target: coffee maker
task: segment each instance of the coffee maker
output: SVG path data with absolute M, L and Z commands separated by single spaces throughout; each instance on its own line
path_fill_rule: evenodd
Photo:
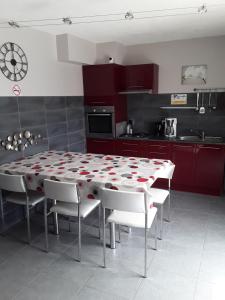
M 176 137 L 177 131 L 177 118 L 165 118 L 165 137 L 170 137 L 168 138 Z

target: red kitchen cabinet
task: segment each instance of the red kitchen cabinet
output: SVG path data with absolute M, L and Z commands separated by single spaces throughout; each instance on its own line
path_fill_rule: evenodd
M 224 147 L 219 145 L 196 145 L 196 170 L 195 174 L 196 190 L 198 192 L 209 194 L 220 195 L 223 190 L 224 172 Z
M 158 65 L 154 64 L 142 64 L 140 65 L 131 65 L 125 66 L 125 83 L 124 90 L 140 90 L 147 89 L 152 90 L 153 94 L 158 92 Z
M 196 145 L 194 144 L 183 144 L 174 143 L 172 146 L 171 160 L 175 165 L 175 169 L 173 177 L 171 184 L 173 189 L 178 190 L 189 191 L 193 191 L 193 188 L 195 184 L 195 161 L 196 157 L 195 150 Z
M 170 160 L 171 152 L 171 147 L 170 143 L 166 142 L 154 141 L 147 141 L 146 143 L 145 141 L 144 153 L 144 157 L 146 157 L 152 159 L 163 159 Z M 168 188 L 168 180 L 166 179 L 161 179 L 159 177 L 153 185 L 153 187 L 162 188 Z
M 127 140 L 116 140 L 116 154 L 119 155 L 124 156 L 139 157 L 143 157 L 143 153 L 144 143 L 143 141 Z
M 120 91 L 122 87 L 122 78 L 123 66 L 115 64 L 103 64 L 101 65 L 89 65 L 83 66 L 83 78 L 84 92 L 85 100 L 86 104 L 90 105 L 90 104 L 94 103 L 94 105 L 104 105 L 103 102 L 108 102 L 110 105 L 112 102 L 112 96 L 116 95 Z M 105 100 L 102 100 L 104 96 Z
M 113 139 L 99 139 L 87 138 L 87 151 L 88 153 L 105 154 L 111 154 L 111 155 L 115 154 L 115 140 Z

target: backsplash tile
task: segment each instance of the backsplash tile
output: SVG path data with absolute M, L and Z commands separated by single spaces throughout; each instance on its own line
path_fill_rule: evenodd
M 154 134 L 155 127 L 155 123 L 166 117 L 177 117 L 178 122 L 177 129 L 177 135 L 190 134 L 190 128 L 194 131 L 203 130 L 205 131 L 207 135 L 220 136 L 225 137 L 225 93 L 215 93 L 211 95 L 211 105 L 216 106 L 216 110 L 210 110 L 208 106 L 209 102 L 209 93 L 204 93 L 204 105 L 206 108 L 206 114 L 200 115 L 197 111 L 184 109 L 180 110 L 175 109 L 165 110 L 161 109 L 162 106 L 170 106 L 170 98 L 171 94 L 148 95 L 144 94 L 128 95 L 127 98 L 128 114 L 128 118 L 134 120 L 134 131 L 139 132 L 145 132 L 150 134 Z M 189 93 L 187 106 L 196 106 L 196 93 Z

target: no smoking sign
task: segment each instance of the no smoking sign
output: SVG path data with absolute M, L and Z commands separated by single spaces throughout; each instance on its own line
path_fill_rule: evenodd
M 21 89 L 19 85 L 14 85 L 12 89 L 13 94 L 16 96 L 20 96 L 21 92 Z

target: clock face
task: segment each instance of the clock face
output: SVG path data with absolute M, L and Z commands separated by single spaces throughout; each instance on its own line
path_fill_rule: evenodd
M 0 49 L 0 68 L 5 77 L 12 81 L 19 81 L 23 79 L 26 75 L 28 70 L 28 62 L 25 54 L 21 47 L 16 44 L 11 42 L 6 42 L 8 43 L 3 44 Z

